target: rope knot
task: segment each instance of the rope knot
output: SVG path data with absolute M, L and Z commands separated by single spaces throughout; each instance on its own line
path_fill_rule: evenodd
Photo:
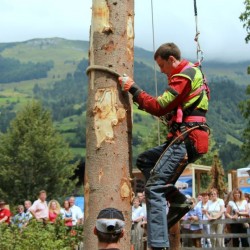
M 197 42 L 198 42 L 198 37 L 199 39 L 200 32 L 198 31 L 195 36 L 194 41 Z

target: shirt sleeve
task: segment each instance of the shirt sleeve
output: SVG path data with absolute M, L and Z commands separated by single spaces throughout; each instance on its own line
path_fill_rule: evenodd
M 36 200 L 28 210 L 29 211 L 35 212 L 37 208 L 37 202 Z
M 5 212 L 5 216 L 10 217 L 11 215 L 11 214 L 10 210 L 6 209 Z
M 219 201 L 219 205 L 222 206 L 226 207 L 225 206 L 225 203 L 223 199 L 220 199 Z
M 187 97 L 191 90 L 191 87 L 190 80 L 184 77 L 177 76 L 173 78 L 169 84 L 169 86 L 165 92 L 160 96 L 156 98 L 150 95 L 145 92 L 141 92 L 137 98 L 136 102 L 138 103 L 140 108 L 143 109 L 149 113 L 156 116 L 161 116 L 166 114 L 172 111 L 180 105 L 186 97 Z
M 199 220 L 202 220 L 202 211 L 200 207 L 196 207 L 196 214 Z
M 81 209 L 79 206 L 77 213 L 78 218 L 77 216 L 78 219 L 83 219 L 83 214 Z
M 140 216 L 144 217 L 144 210 L 141 206 Z

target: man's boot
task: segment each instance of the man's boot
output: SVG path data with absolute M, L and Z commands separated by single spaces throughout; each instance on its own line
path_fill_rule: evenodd
M 166 198 L 168 201 L 170 205 L 169 210 L 167 217 L 168 229 L 169 229 L 174 225 L 191 209 L 193 204 L 190 200 L 186 198 L 186 196 L 179 191 L 176 187 L 172 186 L 169 187 L 171 191 L 166 194 Z
M 168 229 L 169 229 L 174 225 L 188 212 L 193 208 L 193 204 L 191 200 L 190 202 L 189 199 L 186 199 L 182 204 L 174 203 L 170 203 L 169 212 L 167 216 Z

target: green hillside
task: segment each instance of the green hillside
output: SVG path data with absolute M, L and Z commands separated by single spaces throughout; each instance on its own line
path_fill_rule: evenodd
M 88 79 L 85 73 L 88 62 L 87 58 L 88 52 L 88 42 L 84 41 L 72 41 L 59 38 L 52 38 L 48 39 L 36 39 L 24 42 L 0 44 L 0 62 L 7 70 L 1 69 L 5 77 L 0 78 L 0 131 L 5 132 L 11 119 L 15 118 L 15 113 L 29 100 L 33 98 L 41 100 L 44 106 L 51 109 L 55 125 L 57 129 L 65 138 L 70 145 L 74 154 L 80 156 L 85 156 L 85 103 L 87 96 L 87 85 Z M 231 148 L 230 144 L 237 145 L 238 149 L 241 144 L 241 133 L 244 128 L 244 121 L 239 112 L 238 107 L 238 103 L 245 98 L 245 86 L 250 83 L 246 70 L 250 62 L 230 63 L 205 62 L 203 68 L 206 75 L 209 80 L 212 94 L 208 122 L 212 129 L 214 137 L 219 147 L 227 144 L 225 155 L 230 152 Z M 142 88 L 153 95 L 155 94 L 153 63 L 153 53 L 137 47 L 135 49 L 135 62 L 134 66 L 135 80 Z M 135 107 L 134 109 L 133 152 L 134 158 L 138 153 L 142 139 L 147 137 L 149 129 L 156 130 L 156 119 Z M 167 85 L 165 76 L 157 72 L 159 94 L 163 91 Z M 10 70 L 13 70 L 12 74 L 7 75 Z

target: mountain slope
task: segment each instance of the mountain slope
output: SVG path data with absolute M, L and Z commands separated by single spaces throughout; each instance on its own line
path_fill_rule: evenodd
M 88 42 L 82 41 L 72 41 L 59 38 L 53 38 L 49 39 L 36 39 L 20 43 L 0 44 L 0 56 L 8 61 L 14 60 L 18 61 L 21 65 L 29 65 L 35 69 L 35 65 L 51 62 L 50 68 L 46 71 L 46 77 L 20 81 L 20 77 L 14 77 L 12 82 L 1 83 L 0 86 L 0 129 L 4 132 L 17 111 L 22 108 L 23 104 L 32 98 L 40 99 L 46 107 L 52 110 L 55 125 L 70 144 L 75 154 L 84 154 L 85 140 L 85 103 L 87 96 L 87 85 L 88 79 L 85 72 L 87 66 Z M 210 82 L 212 95 L 208 117 L 208 122 L 212 129 L 216 141 L 220 147 L 229 142 L 239 145 L 241 144 L 241 133 L 244 127 L 244 121 L 239 112 L 238 107 L 238 103 L 245 98 L 245 85 L 249 83 L 249 77 L 246 73 L 246 69 L 250 61 L 236 64 L 212 62 L 204 62 L 203 68 L 206 75 Z M 153 61 L 153 53 L 137 47 L 135 49 L 135 60 L 134 69 L 135 81 L 145 90 L 155 96 Z M 154 129 L 155 125 L 155 119 L 143 112 L 135 109 L 134 114 L 134 156 L 136 157 L 137 146 L 140 145 L 140 137 L 146 137 L 148 132 L 148 128 Z M 166 76 L 157 72 L 158 89 L 160 94 L 166 87 Z

